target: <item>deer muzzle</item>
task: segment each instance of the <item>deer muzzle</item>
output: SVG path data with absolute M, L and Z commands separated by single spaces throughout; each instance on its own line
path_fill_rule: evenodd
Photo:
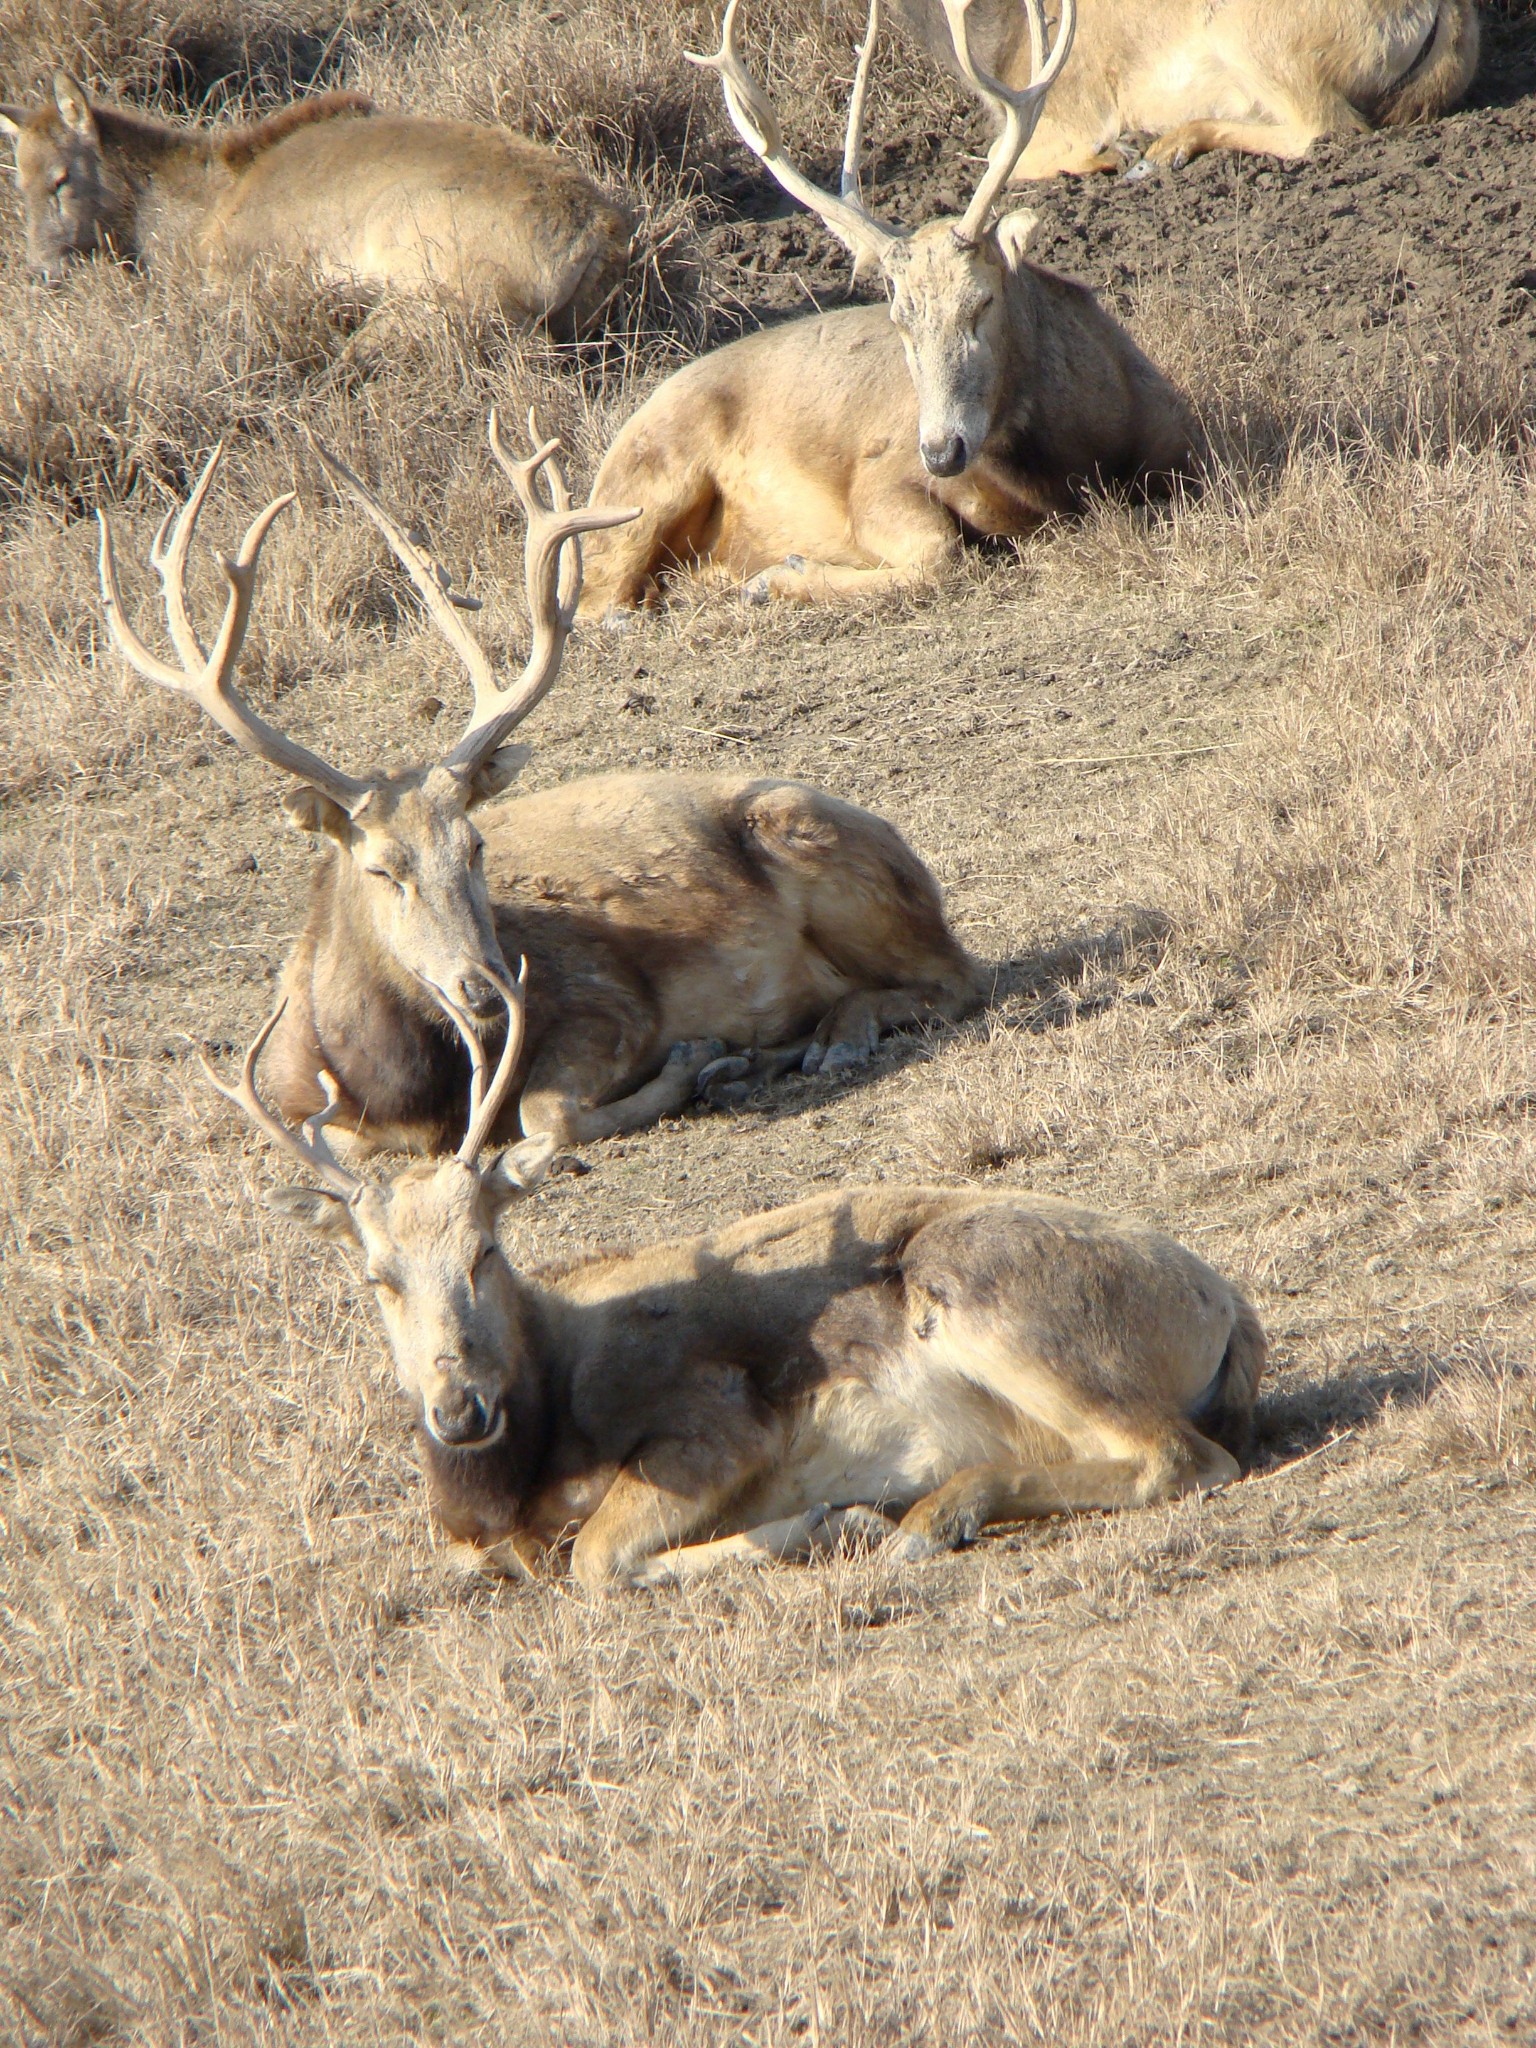
M 479 1392 L 450 1383 L 425 1413 L 428 1432 L 445 1447 L 462 1450 L 485 1448 L 499 1438 L 506 1422 L 498 1405 L 489 1409 Z M 454 1361 L 442 1361 L 450 1366 Z

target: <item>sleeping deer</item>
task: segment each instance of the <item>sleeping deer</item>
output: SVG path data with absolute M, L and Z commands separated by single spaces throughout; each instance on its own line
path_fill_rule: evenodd
M 877 591 L 936 576 L 968 536 L 1024 536 L 1102 489 L 1158 494 L 1191 473 L 1200 439 L 1186 402 L 1086 288 L 1029 262 L 1024 253 L 1034 214 L 991 215 L 1071 48 L 1076 5 L 1065 0 L 1055 39 L 1046 53 L 1041 0 L 1027 0 L 1040 58 L 1031 85 L 1007 89 L 974 61 L 968 40 L 968 0 L 943 0 L 957 64 L 999 129 L 987 168 L 964 215 L 903 232 L 878 220 L 863 203 L 857 178 L 862 120 L 877 22 L 873 4 L 852 93 L 840 196 L 817 187 L 789 161 L 775 110 L 742 61 L 731 0 L 716 56 L 694 59 L 718 71 L 736 131 L 788 194 L 814 211 L 860 264 L 875 263 L 886 282 L 890 307 L 862 306 L 795 320 L 742 338 L 671 375 L 622 427 L 598 471 L 593 500 L 639 504 L 639 519 L 589 549 L 583 612 L 594 616 L 651 600 L 669 572 L 695 570 L 748 583 L 752 594 L 815 599 Z
M 1458 103 L 1471 83 L 1479 56 L 1476 0 L 1081 0 L 1079 0 L 1073 53 L 1013 174 L 1018 180 L 1123 169 L 1135 150 L 1121 141 L 1129 132 L 1151 135 L 1144 160 L 1180 167 L 1203 153 L 1220 149 L 1298 159 L 1319 139 L 1439 116 Z M 1016 0 L 995 0 L 985 8 L 989 66 L 1005 83 L 1028 83 L 1032 61 L 1030 24 Z M 944 0 L 892 0 L 939 62 L 954 66 Z
M 572 1146 L 634 1130 L 685 1107 L 700 1090 L 715 1101 L 791 1064 L 830 1071 L 865 1061 L 883 1030 L 960 1015 L 982 1002 L 988 982 L 948 928 L 936 880 L 891 825 L 850 803 L 793 781 L 744 775 L 614 774 L 585 778 L 500 806 L 478 826 L 472 812 L 510 785 L 527 754 L 509 739 L 556 679 L 580 586 L 579 536 L 631 519 L 629 511 L 571 508 L 550 441 L 520 464 L 509 457 L 492 413 L 490 446 L 526 509 L 525 579 L 534 643 L 522 676 L 503 686 L 433 563 L 345 464 L 321 454 L 332 480 L 379 528 L 474 682 L 474 707 L 463 735 L 439 762 L 358 776 L 337 769 L 260 718 L 234 685 L 264 541 L 292 494 L 266 505 L 223 570 L 231 589 L 210 653 L 189 618 L 185 587 L 188 552 L 219 460 L 216 450 L 179 515 L 168 516 L 152 549 L 180 668 L 157 657 L 127 622 L 108 517 L 101 514 L 101 585 L 110 631 L 130 663 L 149 679 L 195 701 L 240 747 L 299 782 L 284 804 L 291 824 L 330 843 L 306 923 L 282 974 L 287 1007 L 271 1048 L 278 1104 L 295 1119 L 322 1106 L 321 1070 L 334 1074 L 349 1127 L 366 1142 L 434 1152 L 455 1126 L 469 1070 L 438 1004 L 446 1000 L 494 1031 L 500 1014 L 493 977 L 525 954 L 539 977 L 509 1126 Z M 551 477 L 551 506 L 537 495 L 541 470 Z
M 210 269 L 235 270 L 263 258 L 310 264 L 323 275 L 411 293 L 441 292 L 521 326 L 541 321 L 560 339 L 583 335 L 598 322 L 627 267 L 632 224 L 570 161 L 544 145 L 502 128 L 375 111 L 364 95 L 348 92 L 320 94 L 225 135 L 172 127 L 124 110 L 94 105 L 73 75 L 57 71 L 52 102 L 37 109 L 0 108 L 0 129 L 14 137 L 30 262 L 46 281 L 58 282 L 71 258 L 102 248 L 139 260 L 182 242 Z
M 455 1019 L 473 1069 L 468 1130 L 451 1160 L 409 1164 L 389 1181 L 365 1179 L 339 1162 L 325 1140 L 337 1093 L 298 1133 L 262 1102 L 255 1075 L 272 1018 L 252 1045 L 238 1086 L 208 1078 L 321 1183 L 277 1190 L 268 1201 L 287 1218 L 361 1251 L 403 1388 L 418 1420 L 436 1518 L 492 1568 L 515 1575 L 574 1532 L 571 1570 L 587 1589 L 693 1577 L 727 1560 L 801 1555 L 829 1541 L 848 1517 L 881 1530 L 903 1560 L 968 1543 L 989 1522 L 1143 1505 L 1222 1486 L 1236 1477 L 1267 1347 L 1256 1313 L 1234 1286 L 1159 1231 L 1030 1194 L 895 1185 L 827 1193 L 693 1237 L 521 1274 L 496 1239 L 500 1212 L 538 1184 L 551 1148 L 535 1139 L 478 1163 L 517 1065 L 523 986 L 498 980 L 512 1018 L 495 1076 L 466 1016 Z

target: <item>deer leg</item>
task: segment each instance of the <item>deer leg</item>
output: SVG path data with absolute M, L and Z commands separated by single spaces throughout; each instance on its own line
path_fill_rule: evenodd
M 1050 121 L 1049 113 L 1042 119 L 1011 175 L 1010 185 L 1059 175 L 1082 176 L 1124 171 L 1133 152 L 1112 140 L 1115 124 L 1112 112 L 1089 133 L 1104 140 L 1086 138 L 1081 124 L 1070 127 Z
M 731 1373 L 717 1388 L 692 1383 L 696 1398 L 690 1409 L 687 1434 L 653 1438 L 622 1470 L 576 1538 L 571 1560 L 572 1574 L 587 1591 L 598 1591 L 633 1582 L 647 1562 L 708 1528 L 749 1481 L 764 1470 L 779 1450 L 782 1431 L 751 1416 L 738 1376 Z
M 757 1086 L 776 1079 L 800 1067 L 811 1042 L 807 1038 L 792 1044 L 769 1048 L 758 1048 L 741 1054 L 728 1054 L 709 1063 L 699 1074 L 696 1086 L 697 1098 L 713 1107 L 727 1107 L 743 1102 Z
M 1254 100 L 1269 107 L 1269 119 L 1243 122 L 1196 118 L 1167 129 L 1148 144 L 1146 160 L 1180 168 L 1201 154 L 1220 149 L 1290 159 L 1302 158 L 1321 135 L 1367 133 L 1370 124 L 1342 94 L 1325 91 L 1292 91 L 1270 79 L 1255 82 Z
M 577 618 L 601 620 L 609 611 L 634 608 L 658 601 L 663 577 L 707 559 L 706 539 L 719 495 L 713 472 L 695 458 L 669 464 L 667 456 L 656 453 L 652 439 L 631 454 L 621 439 L 599 471 L 591 503 L 642 506 L 641 516 L 628 525 L 587 535 L 583 544 L 584 580 Z
M 913 1561 L 970 1543 L 987 1523 L 1042 1518 L 1059 1514 L 1145 1505 L 1223 1486 L 1239 1476 L 1240 1466 L 1225 1450 L 1187 1427 L 1151 1433 L 1141 1454 L 1117 1458 L 1094 1458 L 1037 1466 L 986 1464 L 963 1469 L 910 1508 L 892 1539 L 893 1554 L 903 1561 Z
M 613 1078 L 611 1061 L 589 1076 L 573 1072 L 568 1047 L 552 1061 L 537 1059 L 520 1102 L 520 1120 L 525 1136 L 549 1135 L 559 1146 L 579 1145 L 629 1133 L 681 1112 L 694 1098 L 700 1073 L 727 1053 L 723 1040 L 704 1039 L 680 1042 L 672 1047 L 658 1075 L 627 1095 L 606 1104 L 594 1105 L 592 1099 L 605 1093 Z
M 855 477 L 849 493 L 848 526 L 853 546 L 865 559 L 865 565 L 827 563 L 794 554 L 750 579 L 744 588 L 750 598 L 786 597 L 806 602 L 878 594 L 937 579 L 957 555 L 960 543 L 956 521 L 944 507 L 907 481 L 907 454 L 903 451 L 899 468 L 886 456 L 869 465 Z
M 681 1584 L 710 1575 L 722 1567 L 738 1564 L 754 1567 L 777 1562 L 799 1562 L 847 1545 L 870 1547 L 889 1539 L 892 1524 L 877 1511 L 860 1507 L 833 1509 L 821 1505 L 800 1515 L 765 1524 L 726 1537 L 660 1552 L 634 1571 L 630 1583 L 645 1586 Z
M 974 988 L 908 987 L 889 989 L 863 989 L 842 998 L 824 1017 L 803 1056 L 800 1067 L 806 1074 L 829 1073 L 867 1065 L 883 1034 L 909 1025 L 954 1020 L 974 1006 L 977 998 Z

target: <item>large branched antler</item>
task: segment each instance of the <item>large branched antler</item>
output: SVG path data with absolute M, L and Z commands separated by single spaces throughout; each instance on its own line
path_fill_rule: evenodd
M 523 461 L 512 458 L 502 440 L 498 415 L 493 407 L 488 420 L 488 439 L 493 455 L 513 486 L 526 513 L 525 588 L 532 631 L 530 651 L 521 675 L 511 685 L 500 687 L 489 654 L 461 617 L 462 601 L 451 596 L 448 579 L 355 473 L 318 442 L 311 443 L 335 488 L 357 505 L 376 526 L 410 578 L 432 620 L 467 668 L 475 694 L 468 727 L 442 764 L 465 778 L 485 762 L 548 692 L 558 674 L 581 590 L 580 535 L 625 524 L 639 516 L 638 508 L 573 507 L 555 459 L 561 445 L 557 438 L 540 443 L 534 416 L 528 416 L 533 452 Z M 541 471 L 548 474 L 551 504 L 544 505 L 537 486 Z
M 941 0 L 959 71 L 975 95 L 999 122 L 999 132 L 989 153 L 987 168 L 955 233 L 963 241 L 976 241 L 985 229 L 991 209 L 1005 187 L 1039 121 L 1045 98 L 1066 62 L 1076 33 L 1076 0 L 1063 0 L 1054 38 L 1048 42 L 1043 0 L 1022 0 L 1029 27 L 1031 54 L 1031 82 L 1024 88 L 1010 89 L 980 67 L 969 41 L 969 16 L 975 0 Z
M 246 1055 L 238 1085 L 225 1083 L 200 1049 L 198 1055 L 206 1079 L 218 1093 L 237 1106 L 260 1129 L 319 1178 L 328 1191 L 350 1202 L 366 1183 L 337 1160 L 325 1136 L 325 1127 L 340 1111 L 339 1089 L 330 1071 L 322 1071 L 319 1078 L 326 1094 L 326 1106 L 305 1121 L 301 1132 L 293 1130 L 261 1099 L 255 1080 L 257 1066 L 266 1045 L 286 1009 L 286 997 L 266 1021 Z
M 742 141 L 761 161 L 785 192 L 819 216 L 827 228 L 854 256 L 856 275 L 866 257 L 879 263 L 903 234 L 879 219 L 864 204 L 858 168 L 865 105 L 878 24 L 878 0 L 871 0 L 865 39 L 860 48 L 850 103 L 839 196 L 817 186 L 796 168 L 785 153 L 782 126 L 764 89 L 747 69 L 735 31 L 738 0 L 729 0 L 721 26 L 721 48 L 711 55 L 687 52 L 689 61 L 719 75 L 729 115 Z
M 251 522 L 237 556 L 218 556 L 230 592 L 211 654 L 204 649 L 188 612 L 185 583 L 188 554 L 207 494 L 223 454 L 222 442 L 214 448 L 183 508 L 166 514 L 151 547 L 151 561 L 162 582 L 169 632 L 183 666 L 180 670 L 156 656 L 127 622 L 118 581 L 110 520 L 105 509 L 98 509 L 100 532 L 99 577 L 105 614 L 112 637 L 129 663 L 148 679 L 198 704 L 244 751 L 317 787 L 350 811 L 369 790 L 369 783 L 344 774 L 261 718 L 235 688 L 233 679 L 249 621 L 261 551 L 272 524 L 296 499 L 291 491 L 273 500 Z

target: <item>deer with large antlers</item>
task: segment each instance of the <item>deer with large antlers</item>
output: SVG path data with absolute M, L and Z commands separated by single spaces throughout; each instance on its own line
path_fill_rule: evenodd
M 905 232 L 876 218 L 860 196 L 858 162 L 879 0 L 873 0 L 854 82 L 839 194 L 818 187 L 789 160 L 773 105 L 746 67 L 737 37 L 738 0 L 729 0 L 718 54 L 694 60 L 717 70 L 738 134 L 789 195 L 815 212 L 856 261 L 881 270 L 890 302 L 803 318 L 740 339 L 670 376 L 620 430 L 595 479 L 594 502 L 619 498 L 642 507 L 633 525 L 590 548 L 582 612 L 595 615 L 652 599 L 668 573 L 699 569 L 749 583 L 753 593 L 813 599 L 878 590 L 935 576 L 967 536 L 1024 536 L 1099 490 L 1164 491 L 1192 470 L 1199 438 L 1186 402 L 1086 288 L 1030 263 L 1024 253 L 1034 214 L 992 214 L 1073 43 L 1075 0 L 1065 0 L 1054 38 L 1047 38 L 1041 0 L 1027 0 L 1036 58 L 1032 84 L 1008 89 L 975 62 L 967 36 L 971 0 L 942 0 L 958 65 L 999 129 L 986 169 L 964 214 Z
M 218 463 L 216 451 L 181 511 L 167 516 L 152 550 L 180 669 L 154 655 L 126 618 L 107 515 L 101 514 L 101 583 L 110 631 L 130 663 L 149 679 L 193 700 L 246 751 L 299 781 L 284 805 L 292 824 L 331 841 L 305 928 L 283 971 L 286 1006 L 269 1051 L 278 1103 L 291 1119 L 323 1107 L 322 1071 L 335 1077 L 342 1126 L 364 1141 L 432 1152 L 447 1145 L 467 1080 L 463 1046 L 444 1026 L 442 1003 L 495 1030 L 505 959 L 528 956 L 536 991 L 507 1125 L 567 1145 L 613 1136 L 683 1109 L 701 1089 L 714 1100 L 792 1062 L 829 1071 L 866 1060 L 882 1030 L 962 1014 L 982 1002 L 987 982 L 948 928 L 935 879 L 889 823 L 847 802 L 793 781 L 735 775 L 612 774 L 585 778 L 499 806 L 478 825 L 472 811 L 509 785 L 526 755 L 509 737 L 555 681 L 580 588 L 579 538 L 633 518 L 629 511 L 571 507 L 549 442 L 520 464 L 509 456 L 492 413 L 490 445 L 527 511 L 525 579 L 534 643 L 522 676 L 504 687 L 433 561 L 349 468 L 321 450 L 330 479 L 379 529 L 474 682 L 474 707 L 464 734 L 443 759 L 424 768 L 346 775 L 260 718 L 233 683 L 265 538 L 292 494 L 262 509 L 235 557 L 221 559 L 230 594 L 209 654 L 187 611 L 187 554 Z M 539 474 L 550 476 L 551 504 L 539 499 Z
M 481 1165 L 476 1157 L 516 1069 L 524 980 L 497 983 L 513 1021 L 493 1080 L 467 1017 L 454 1018 L 473 1065 L 469 1129 L 452 1161 L 410 1164 L 386 1183 L 344 1169 L 324 1143 L 337 1092 L 300 1135 L 261 1101 L 255 1072 L 271 1019 L 249 1052 L 240 1085 L 213 1084 L 321 1180 L 268 1197 L 289 1220 L 362 1251 L 402 1386 L 419 1422 L 436 1517 L 488 1565 L 516 1576 L 573 1533 L 572 1571 L 588 1589 L 691 1578 L 732 1559 L 762 1561 L 821 1548 L 851 1520 L 910 1560 L 971 1541 L 988 1522 L 1149 1504 L 1220 1487 L 1236 1477 L 1267 1349 L 1263 1331 L 1244 1295 L 1193 1254 L 1154 1229 L 1023 1192 L 885 1186 L 824 1194 L 689 1238 L 528 1274 L 514 1270 L 496 1239 L 500 1212 L 535 1186 L 549 1163 L 548 1142 L 531 1139 Z

